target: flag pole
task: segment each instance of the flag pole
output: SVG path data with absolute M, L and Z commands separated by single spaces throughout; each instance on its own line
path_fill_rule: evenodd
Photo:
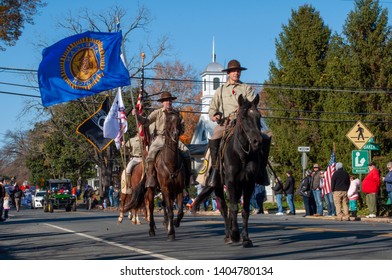
M 142 98 L 144 91 L 144 67 L 145 53 L 141 51 L 140 56 L 142 60 L 141 67 L 140 83 L 139 94 Z M 139 122 L 137 117 L 138 111 L 135 115 L 136 128 L 139 141 L 140 148 L 141 152 L 143 166 L 145 166 L 144 144 L 139 131 Z M 132 93 L 131 96 L 133 107 L 134 108 L 136 109 L 134 98 Z

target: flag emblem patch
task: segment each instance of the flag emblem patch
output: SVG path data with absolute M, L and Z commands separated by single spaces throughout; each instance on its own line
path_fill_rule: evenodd
M 105 54 L 102 41 L 95 39 L 85 37 L 69 45 L 61 58 L 60 63 L 61 75 L 64 81 L 70 86 L 75 89 L 81 89 L 88 90 L 98 83 L 104 74 L 105 62 Z

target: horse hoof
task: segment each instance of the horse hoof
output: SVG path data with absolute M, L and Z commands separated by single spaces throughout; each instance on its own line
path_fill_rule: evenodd
M 168 235 L 168 241 L 174 241 L 175 239 L 175 235 L 174 234 L 172 235 Z
M 244 240 L 242 244 L 243 248 L 249 248 L 253 247 L 253 244 L 251 240 L 246 240 L 245 242 Z
M 150 237 L 154 237 L 155 236 L 155 232 L 151 231 L 150 230 L 149 235 Z
M 238 235 L 233 235 L 232 234 L 231 239 L 233 243 L 237 243 L 240 242 L 240 236 Z
M 232 244 L 232 240 L 228 237 L 225 237 L 224 240 L 225 244 Z
M 118 223 L 122 223 L 122 221 L 124 220 L 120 219 L 119 218 Z
M 174 219 L 173 222 L 173 223 L 175 227 L 179 227 L 180 225 L 179 220 L 178 219 Z

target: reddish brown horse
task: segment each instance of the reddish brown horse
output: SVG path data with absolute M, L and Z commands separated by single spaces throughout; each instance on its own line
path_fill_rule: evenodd
M 139 215 L 138 216 L 139 211 L 144 211 L 144 217 L 147 221 L 147 209 L 143 203 L 139 208 L 129 209 L 125 210 L 125 205 L 127 205 L 131 199 L 133 193 L 135 188 L 140 184 L 144 185 L 145 181 L 143 162 L 140 162 L 132 169 L 131 178 L 126 179 L 126 172 L 124 168 L 121 178 L 121 196 L 119 210 L 120 214 L 118 220 L 120 224 L 123 220 L 124 216 L 124 212 L 129 211 L 129 215 L 128 217 L 132 222 L 134 224 L 140 224 Z
M 175 240 L 175 234 L 174 226 L 178 227 L 184 215 L 183 208 L 183 192 L 185 185 L 185 180 L 186 176 L 184 162 L 179 150 L 178 145 L 179 138 L 181 131 L 181 119 L 179 113 L 166 113 L 165 145 L 157 155 L 154 164 L 158 183 L 158 187 L 146 189 L 144 185 L 139 184 L 135 191 L 129 204 L 127 205 L 129 209 L 138 208 L 143 202 L 145 197 L 148 202 L 149 218 L 149 223 L 150 227 L 149 232 L 149 236 L 155 236 L 154 205 L 154 195 L 155 191 L 161 191 L 163 199 L 164 218 L 168 236 L 168 240 Z M 175 199 L 178 206 L 177 217 L 175 220 L 173 208 Z

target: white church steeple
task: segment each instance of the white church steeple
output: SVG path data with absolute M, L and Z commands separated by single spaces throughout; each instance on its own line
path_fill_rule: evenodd
M 202 114 L 200 118 L 191 142 L 193 144 L 204 144 L 208 143 L 208 138 L 212 137 L 213 129 L 217 124 L 214 123 L 209 119 L 208 112 L 211 101 L 214 95 L 215 91 L 221 84 L 226 82 L 227 77 L 226 73 L 222 72 L 224 68 L 222 65 L 216 62 L 215 45 L 214 39 L 213 37 L 212 48 L 212 62 L 207 65 L 205 69 L 201 74 L 202 80 L 202 95 L 201 99 L 202 105 L 202 109 L 201 107 Z

